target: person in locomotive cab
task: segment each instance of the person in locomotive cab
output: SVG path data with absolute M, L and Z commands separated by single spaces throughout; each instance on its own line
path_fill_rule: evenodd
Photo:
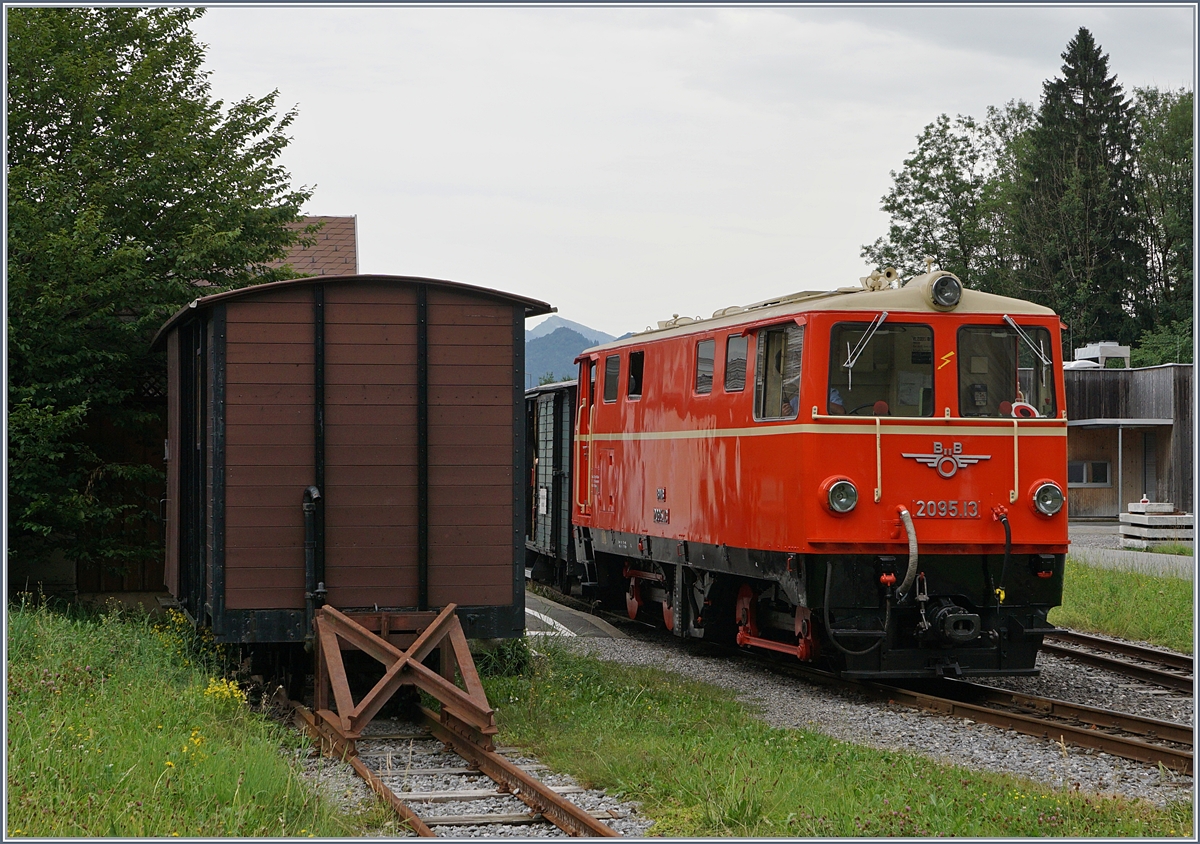
M 799 402 L 798 389 L 799 391 L 799 376 L 797 376 L 789 382 L 783 385 L 783 406 L 788 415 L 788 418 L 794 418 L 798 416 Z
M 843 398 L 837 388 L 831 386 L 829 398 L 829 415 L 845 415 L 846 411 Z

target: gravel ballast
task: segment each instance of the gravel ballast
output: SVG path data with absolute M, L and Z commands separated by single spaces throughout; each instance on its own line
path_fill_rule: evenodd
M 496 813 L 529 813 L 529 808 L 515 796 L 503 795 L 467 801 L 434 802 L 417 799 L 416 794 L 491 789 L 497 785 L 483 774 L 425 773 L 435 768 L 462 769 L 465 761 L 435 741 L 390 739 L 361 743 L 360 757 L 401 801 L 405 802 L 427 823 L 439 817 Z M 349 765 L 336 760 L 312 756 L 305 761 L 303 778 L 316 790 L 347 814 L 362 814 L 378 800 L 367 783 L 358 776 Z M 605 822 L 623 837 L 643 837 L 653 822 L 639 814 L 637 803 L 615 799 L 601 790 L 587 789 L 569 795 L 570 800 L 586 810 L 610 813 L 614 818 Z M 509 837 L 514 838 L 562 838 L 567 834 L 548 823 L 531 824 L 437 825 L 434 829 L 436 836 L 453 839 Z M 571 776 L 543 769 L 535 759 L 508 752 L 508 761 L 527 769 L 534 777 L 551 786 L 573 788 L 579 786 Z M 378 719 L 369 725 L 364 737 L 374 734 L 409 734 L 422 732 L 420 726 L 398 719 Z M 416 837 L 397 817 L 367 834 L 373 837 Z
M 627 664 L 655 667 L 695 681 L 731 689 L 767 722 L 776 727 L 812 729 L 845 741 L 885 749 L 923 754 L 935 760 L 978 770 L 1010 773 L 1052 786 L 1145 799 L 1161 805 L 1191 797 L 1193 778 L 1097 752 L 1053 743 L 969 721 L 912 710 L 783 676 L 759 666 L 741 665 L 728 659 L 696 654 L 674 643 L 596 638 L 568 640 L 600 659 Z M 1039 654 L 1040 677 L 988 681 L 993 685 L 1097 707 L 1115 706 L 1134 713 L 1189 724 L 1193 716 L 1193 699 L 1179 694 L 1165 694 L 1062 659 Z
M 1101 795 L 1117 794 L 1163 804 L 1192 798 L 1194 778 L 1097 752 L 1026 736 L 966 720 L 917 711 L 777 674 L 767 668 L 694 652 L 681 643 L 629 638 L 569 638 L 559 640 L 606 661 L 657 668 L 693 680 L 736 691 L 738 698 L 773 727 L 811 729 L 845 741 L 883 749 L 922 754 L 934 760 L 974 770 L 1009 773 L 1051 786 Z M 1194 709 L 1192 697 L 1139 684 L 1066 659 L 1039 654 L 1040 676 L 989 680 L 997 687 L 1098 707 L 1110 707 L 1178 723 L 1192 723 Z M 490 787 L 486 777 L 405 777 L 403 769 L 456 765 L 450 753 L 415 749 L 424 743 L 398 742 L 372 746 L 363 757 L 402 800 L 407 792 Z M 349 812 L 361 812 L 377 798 L 349 766 L 332 760 L 309 758 L 306 779 Z M 639 815 L 637 803 L 619 801 L 594 789 L 570 798 L 587 809 L 615 810 L 621 817 L 610 824 L 625 837 L 652 835 L 652 820 Z M 564 837 L 558 829 L 541 826 L 440 826 L 435 829 L 440 838 Z M 473 813 L 491 810 L 525 811 L 512 796 L 471 802 Z M 413 804 L 421 816 L 465 813 L 461 804 Z M 541 780 L 557 787 L 577 785 L 569 776 L 544 770 L 534 773 Z M 371 727 L 402 732 L 417 729 L 400 721 L 380 720 Z M 407 834 L 399 821 L 390 821 L 375 833 L 383 837 Z M 519 765 L 536 765 L 536 759 L 509 757 Z M 385 755 L 391 753 L 391 772 Z

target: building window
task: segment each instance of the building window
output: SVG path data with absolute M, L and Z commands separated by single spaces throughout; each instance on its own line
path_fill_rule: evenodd
M 620 359 L 619 355 L 614 355 L 606 357 L 604 380 L 604 402 L 614 402 L 617 397 L 620 373 Z
M 726 392 L 739 392 L 744 390 L 746 379 L 746 374 L 748 339 L 745 335 L 732 335 L 727 338 L 724 378 L 724 388 Z
M 643 388 L 644 351 L 636 351 L 630 353 L 630 358 L 628 392 L 627 394 L 629 398 L 640 398 Z
M 1068 487 L 1111 487 L 1110 463 L 1106 461 L 1068 461 Z
M 800 370 L 803 341 L 803 328 L 793 325 L 761 330 L 758 334 L 756 379 L 755 418 L 759 420 L 776 419 L 795 419 L 798 414 Z
M 708 394 L 712 392 L 715 354 L 715 340 L 709 339 L 697 342 L 696 352 L 695 392 L 699 394 Z

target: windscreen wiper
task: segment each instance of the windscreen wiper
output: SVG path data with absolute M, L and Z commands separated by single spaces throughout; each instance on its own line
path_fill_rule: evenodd
M 1049 367 L 1051 362 L 1040 347 L 1035 344 L 1031 339 L 1015 322 L 1009 315 L 1004 314 L 1002 318 L 1016 331 L 1018 335 L 1029 347 L 1039 359 L 1044 366 Z
M 872 321 L 857 345 L 851 351 L 847 342 L 848 359 L 843 365 L 848 371 L 847 390 L 852 389 L 852 368 L 865 349 L 870 340 L 889 315 L 887 311 L 878 314 Z

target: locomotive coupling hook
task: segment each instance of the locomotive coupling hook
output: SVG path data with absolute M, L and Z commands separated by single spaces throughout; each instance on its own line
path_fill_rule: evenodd
M 897 509 L 908 539 L 909 558 L 908 567 L 904 579 L 897 588 L 898 602 L 903 601 L 917 574 L 918 549 L 915 531 L 910 513 L 903 505 L 898 505 Z

